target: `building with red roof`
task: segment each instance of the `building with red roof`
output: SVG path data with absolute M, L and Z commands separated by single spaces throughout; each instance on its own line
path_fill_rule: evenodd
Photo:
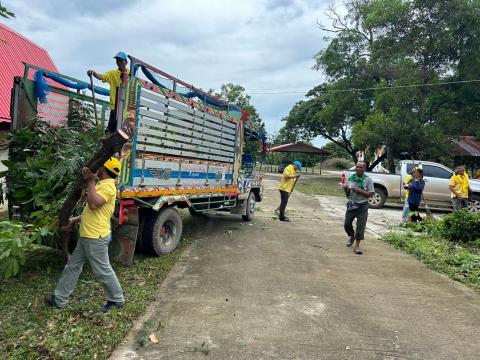
M 51 71 L 58 72 L 57 68 L 47 51 L 22 35 L 9 28 L 5 24 L 0 24 L 0 123 L 8 123 L 11 121 L 10 114 L 10 101 L 13 82 L 15 76 L 23 76 L 24 72 L 24 67 L 23 62 L 29 63 Z

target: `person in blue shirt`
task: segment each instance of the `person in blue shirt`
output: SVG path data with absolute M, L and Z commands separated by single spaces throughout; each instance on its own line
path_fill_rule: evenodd
M 414 222 L 421 221 L 422 219 L 419 214 L 419 208 L 422 198 L 422 194 L 425 186 L 425 182 L 423 179 L 423 169 L 417 168 L 414 172 L 414 176 L 408 183 L 405 187 L 406 190 L 409 190 L 408 201 L 411 221 Z

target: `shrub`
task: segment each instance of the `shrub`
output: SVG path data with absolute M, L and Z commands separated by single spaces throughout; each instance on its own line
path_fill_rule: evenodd
M 95 129 L 91 128 L 81 129 L 72 123 L 73 119 L 68 118 L 73 127 L 51 127 L 38 119 L 34 120 L 26 127 L 12 131 L 9 140 L 9 147 L 12 155 L 9 160 L 2 161 L 8 170 L 0 174 L 7 177 L 10 204 L 21 206 L 24 221 L 35 224 L 38 228 L 47 226 L 53 234 L 57 228 L 57 216 L 66 196 L 70 193 L 80 169 L 100 146 Z
M 32 225 L 28 225 L 6 221 L 2 221 L 0 224 L 0 277 L 9 278 L 18 274 L 21 268 L 25 263 L 25 251 L 30 248 L 34 242 L 40 243 L 42 237 L 48 233 L 48 229 L 44 228 L 40 230 L 35 229 Z
M 333 158 L 325 161 L 322 165 L 322 167 L 327 168 L 333 168 L 343 170 L 347 169 L 353 166 L 353 162 L 349 160 L 341 158 Z
M 439 225 L 440 234 L 447 240 L 455 242 L 463 242 L 468 243 L 480 238 L 480 214 L 471 213 L 466 210 L 460 210 L 447 215 L 439 220 Z

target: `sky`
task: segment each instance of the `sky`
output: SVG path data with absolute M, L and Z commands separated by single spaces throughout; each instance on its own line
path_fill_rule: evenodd
M 5 0 L 1 4 L 16 14 L 16 18 L 2 21 L 7 25 L 47 50 L 62 73 L 87 81 L 86 70 L 91 69 L 101 72 L 116 68 L 113 57 L 118 51 L 123 51 L 156 67 L 202 89 L 219 89 L 222 84 L 230 83 L 239 84 L 245 87 L 266 126 L 268 134 L 275 134 L 282 126 L 281 118 L 287 116 L 294 103 L 303 99 L 306 92 L 324 80 L 323 74 L 312 69 L 315 54 L 327 45 L 323 38 L 325 34 L 319 29 L 318 22 L 329 24 L 324 13 L 332 0 L 197 0 L 181 1 L 147 0 L 119 1 L 105 0 Z M 295 94 L 256 94 L 266 92 L 300 92 Z M 318 138 L 313 143 L 318 146 L 325 144 L 325 140 Z

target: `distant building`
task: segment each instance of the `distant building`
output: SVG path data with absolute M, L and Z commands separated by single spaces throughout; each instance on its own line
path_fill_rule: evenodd
M 57 68 L 47 51 L 28 39 L 3 24 L 0 24 L 0 128 L 6 129 L 11 120 L 10 113 L 10 100 L 14 76 L 23 76 L 24 72 L 24 67 L 23 62 L 29 63 L 51 71 L 58 72 Z

